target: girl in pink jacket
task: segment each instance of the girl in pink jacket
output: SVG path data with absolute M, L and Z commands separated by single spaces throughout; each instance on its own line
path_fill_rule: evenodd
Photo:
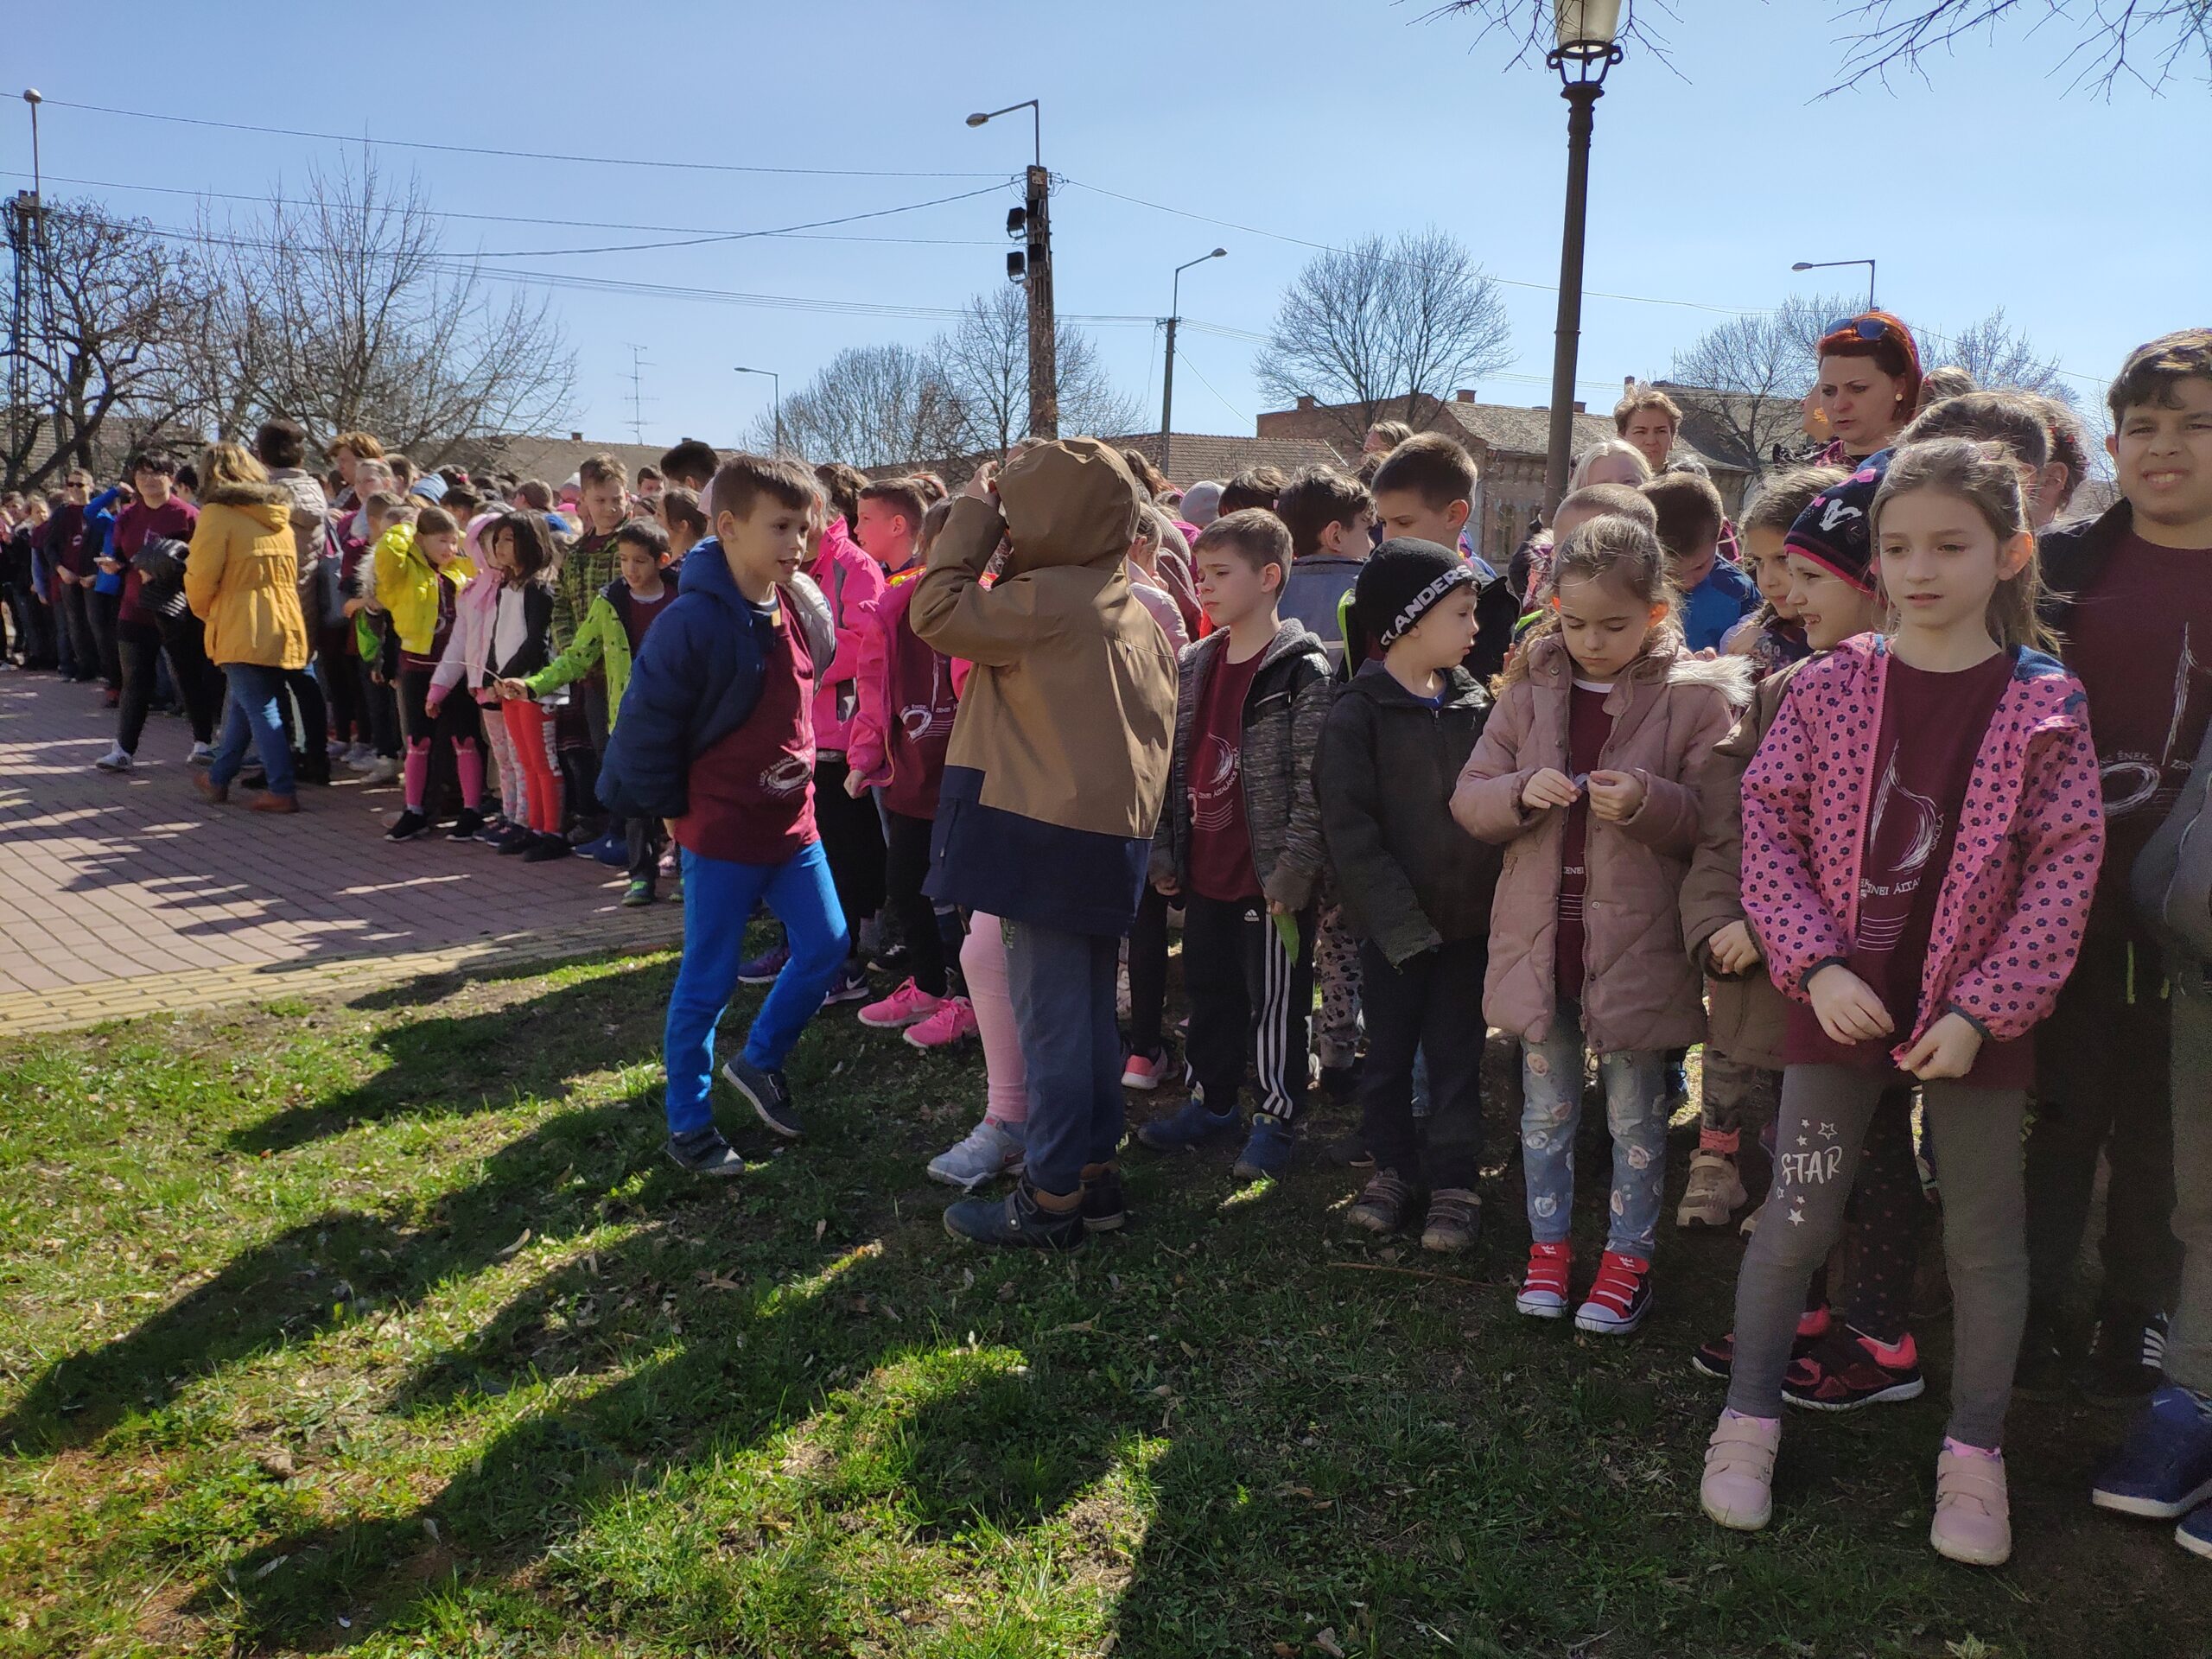
M 2014 461 L 2002 447 L 1948 438 L 1900 448 L 1871 505 L 1881 583 L 1897 619 L 1894 636 L 1858 635 L 1796 673 L 1743 784 L 1742 899 L 1776 985 L 1792 1000 L 1773 1186 L 1739 1274 L 1729 1402 L 1707 1450 L 1702 1507 L 1722 1526 L 1754 1530 L 1768 1522 L 1783 1376 L 1808 1279 L 1837 1239 L 1861 1145 L 1883 1090 L 1916 1077 L 1943 1185 L 1946 1249 L 1956 1308 L 1952 1412 L 1937 1465 L 1932 1546 L 1953 1560 L 1995 1566 L 2010 1556 L 2009 1508 L 1999 1444 L 2028 1300 L 2022 1144 L 2033 1027 L 2049 1014 L 2077 951 L 2105 842 L 2098 769 L 2081 683 L 2039 649 L 2035 553 Z
M 1577 527 L 1556 554 L 1548 609 L 1502 676 L 1497 704 L 1455 788 L 1452 810 L 1463 829 L 1507 849 L 1493 908 L 1483 1007 L 1487 1021 L 1522 1039 L 1525 1091 L 1521 1130 L 1532 1248 L 1516 1308 L 1529 1317 L 1560 1319 L 1568 1312 L 1574 1149 L 1586 1052 L 1598 1055 L 1613 1146 L 1608 1245 L 1574 1324 L 1592 1334 L 1627 1335 L 1638 1328 L 1651 1303 L 1650 1265 L 1662 1200 L 1667 1128 L 1666 1051 L 1703 1040 L 1701 985 L 1680 944 L 1679 893 L 1698 841 L 1700 815 L 1692 779 L 1749 696 L 1751 670 L 1743 658 L 1700 659 L 1686 650 L 1661 545 L 1649 528 L 1611 514 Z

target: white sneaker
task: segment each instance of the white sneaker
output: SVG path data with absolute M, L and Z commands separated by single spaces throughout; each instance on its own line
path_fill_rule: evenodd
M 132 768 L 133 757 L 120 748 L 119 745 L 111 745 L 109 753 L 94 763 L 97 768 L 112 773 L 128 772 Z
M 1020 1128 L 999 1124 L 986 1117 L 961 1142 L 931 1161 L 926 1169 L 930 1178 L 969 1192 L 1002 1173 L 1019 1173 L 1026 1162 L 1026 1135 Z
M 351 747 L 343 741 L 331 741 L 326 744 L 326 757 L 334 762 L 344 761 L 351 753 Z
M 401 769 L 399 760 L 391 757 L 378 757 L 364 772 L 362 781 L 367 785 L 380 785 L 391 784 L 399 779 Z
M 355 771 L 365 771 L 374 765 L 378 757 L 372 747 L 365 743 L 356 742 L 347 750 L 343 758 L 343 764 Z
M 194 742 L 187 758 L 187 765 L 203 768 L 211 766 L 213 756 L 213 750 L 211 745 Z
M 1735 1160 L 1717 1153 L 1701 1149 L 1693 1156 L 1684 1194 L 1678 1208 L 1676 1221 L 1679 1228 L 1707 1227 L 1725 1229 L 1748 1199 Z

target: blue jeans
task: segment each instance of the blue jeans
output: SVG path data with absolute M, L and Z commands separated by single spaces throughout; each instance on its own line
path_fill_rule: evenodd
M 1125 1105 L 1121 1080 L 1122 1053 L 1116 1018 L 1119 939 L 1114 936 L 1077 933 L 1007 919 L 1001 923 L 1007 949 L 1009 989 L 1026 1069 L 1029 1106 L 1027 1125 L 1028 1179 L 1036 1188 L 1056 1196 L 1077 1192 L 1084 1166 L 1105 1162 L 1116 1156 L 1124 1129 Z
M 1532 1236 L 1537 1243 L 1560 1243 L 1568 1237 L 1571 1227 L 1576 1133 L 1582 1104 L 1585 1049 L 1578 1003 L 1561 997 L 1550 1035 L 1540 1044 L 1524 1039 L 1524 1104 L 1522 1119 L 1524 1175 Z M 1662 1207 L 1667 1132 L 1663 1051 L 1643 1051 L 1605 1054 L 1599 1060 L 1613 1149 L 1608 1250 L 1650 1262 Z
M 281 710 L 287 671 L 261 664 L 234 663 L 222 665 L 229 692 L 227 712 L 209 771 L 210 782 L 219 787 L 227 786 L 242 766 L 250 740 L 257 752 L 266 773 L 266 787 L 270 794 L 289 798 L 296 792 L 292 754 Z
M 671 1135 L 696 1131 L 711 1122 L 710 1094 L 715 1066 L 715 1029 L 736 988 L 747 925 L 757 904 L 764 902 L 785 927 L 791 954 L 753 1020 L 743 1050 L 747 1061 L 763 1071 L 779 1071 L 845 960 L 849 938 L 819 842 L 809 843 L 780 866 L 749 865 L 682 851 L 685 943 L 664 1027 L 665 1112 Z

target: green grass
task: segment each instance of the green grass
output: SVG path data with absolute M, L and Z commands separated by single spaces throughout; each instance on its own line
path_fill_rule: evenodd
M 353 1001 L 163 1018 L 0 1048 L 0 1653 L 911 1656 L 1122 1655 L 2190 1655 L 2212 1648 L 2212 1583 L 2156 1529 L 2120 1525 L 2086 1508 L 2087 1474 L 2117 1424 L 2082 1409 L 2020 1408 L 2012 1430 L 2018 1558 L 1997 1574 L 1948 1567 L 1925 1547 L 1938 1402 L 1790 1425 L 1775 1527 L 1752 1539 L 1722 1535 L 1696 1514 L 1695 1476 L 1718 1396 L 1682 1363 L 1693 1342 L 1726 1324 L 1733 1238 L 1667 1239 L 1659 1312 L 1637 1340 L 1615 1344 L 1515 1318 L 1504 1288 L 1525 1243 L 1512 1172 L 1491 1182 L 1491 1238 L 1465 1262 L 1354 1243 L 1338 1219 L 1351 1181 L 1322 1167 L 1247 1189 L 1218 1157 L 1128 1161 L 1133 1230 L 1060 1260 L 986 1255 L 947 1239 L 922 1162 L 964 1129 L 982 1097 L 980 1071 L 825 1017 L 793 1065 L 810 1139 L 780 1150 L 723 1107 L 754 1167 L 728 1186 L 690 1182 L 661 1158 L 655 1048 L 671 963 L 664 954 L 473 983 L 437 979 Z

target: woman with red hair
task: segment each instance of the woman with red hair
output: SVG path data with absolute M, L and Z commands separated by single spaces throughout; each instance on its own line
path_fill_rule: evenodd
M 1900 319 L 1886 312 L 1871 311 L 1834 323 L 1818 343 L 1819 373 L 1815 396 L 1835 440 L 1820 459 L 1823 464 L 1853 465 L 1891 446 L 1918 410 L 1923 375 L 1920 355 L 1910 331 Z

